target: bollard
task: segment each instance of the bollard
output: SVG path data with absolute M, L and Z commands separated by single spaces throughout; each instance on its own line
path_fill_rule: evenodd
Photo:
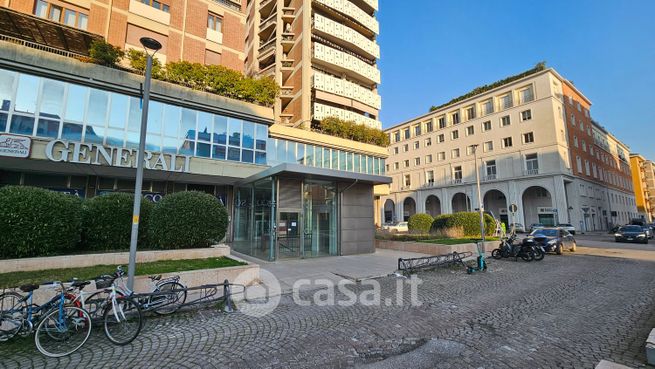
M 231 288 L 228 280 L 226 278 L 224 281 L 224 306 L 223 311 L 226 313 L 231 313 L 235 311 L 233 307 L 233 302 L 231 296 Z

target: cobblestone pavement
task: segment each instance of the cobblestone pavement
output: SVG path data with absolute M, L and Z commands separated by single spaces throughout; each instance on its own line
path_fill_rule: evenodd
M 655 327 L 655 262 L 568 254 L 563 256 L 547 256 L 545 261 L 528 263 L 510 260 L 492 261 L 488 272 L 468 276 L 460 269 L 425 272 L 418 275 L 423 281 L 418 290 L 422 306 L 408 306 L 410 298 L 409 290 L 402 296 L 406 306 L 297 306 L 287 294 L 274 312 L 264 317 L 254 318 L 241 313 L 225 314 L 212 309 L 194 311 L 163 318 L 149 318 L 143 332 L 132 344 L 123 347 L 113 346 L 97 331 L 82 349 L 67 358 L 47 360 L 35 350 L 31 340 L 21 344 L 0 345 L 0 367 L 122 368 L 133 367 L 156 368 L 275 368 L 304 367 L 339 368 L 346 367 L 533 368 L 593 368 L 602 358 L 633 367 L 645 367 L 644 342 L 650 328 Z M 396 277 L 379 279 L 382 286 L 382 303 L 389 297 L 395 298 Z M 343 300 L 343 295 L 336 294 L 336 301 Z

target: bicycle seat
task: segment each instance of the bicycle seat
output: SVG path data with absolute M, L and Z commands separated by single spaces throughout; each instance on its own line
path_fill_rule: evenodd
M 20 290 L 27 293 L 33 291 L 37 289 L 39 289 L 39 285 L 34 284 L 31 284 L 27 285 L 23 285 L 19 287 Z
M 159 275 L 153 275 L 147 276 L 153 281 L 157 281 L 161 280 L 161 274 Z
M 83 288 L 91 283 L 90 281 L 76 281 L 72 283 L 71 286 L 76 288 L 83 289 Z

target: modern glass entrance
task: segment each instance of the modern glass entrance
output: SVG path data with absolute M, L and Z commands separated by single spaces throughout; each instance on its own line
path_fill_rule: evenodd
M 333 182 L 313 181 L 305 181 L 304 186 L 303 213 L 304 217 L 303 250 L 303 257 L 326 256 L 337 254 L 336 239 L 337 234 L 336 219 L 336 186 Z

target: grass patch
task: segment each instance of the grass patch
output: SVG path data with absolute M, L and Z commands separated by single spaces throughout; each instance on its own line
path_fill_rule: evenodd
M 474 242 L 469 238 L 440 238 L 442 239 L 437 239 L 419 240 L 418 242 L 437 244 L 448 245 L 453 245 L 470 243 Z M 497 241 L 500 239 L 497 237 L 488 237 L 484 239 L 487 241 Z
M 32 271 L 25 271 L 0 274 L 0 288 L 14 287 L 27 284 L 38 284 L 48 281 L 70 281 L 73 277 L 82 280 L 89 280 L 103 274 L 112 274 L 118 265 L 96 265 L 98 266 Z M 175 260 L 169 260 L 141 263 L 136 263 L 136 275 L 146 275 L 195 270 L 229 267 L 234 266 L 246 265 L 247 264 L 227 257 L 214 257 L 216 258 Z

